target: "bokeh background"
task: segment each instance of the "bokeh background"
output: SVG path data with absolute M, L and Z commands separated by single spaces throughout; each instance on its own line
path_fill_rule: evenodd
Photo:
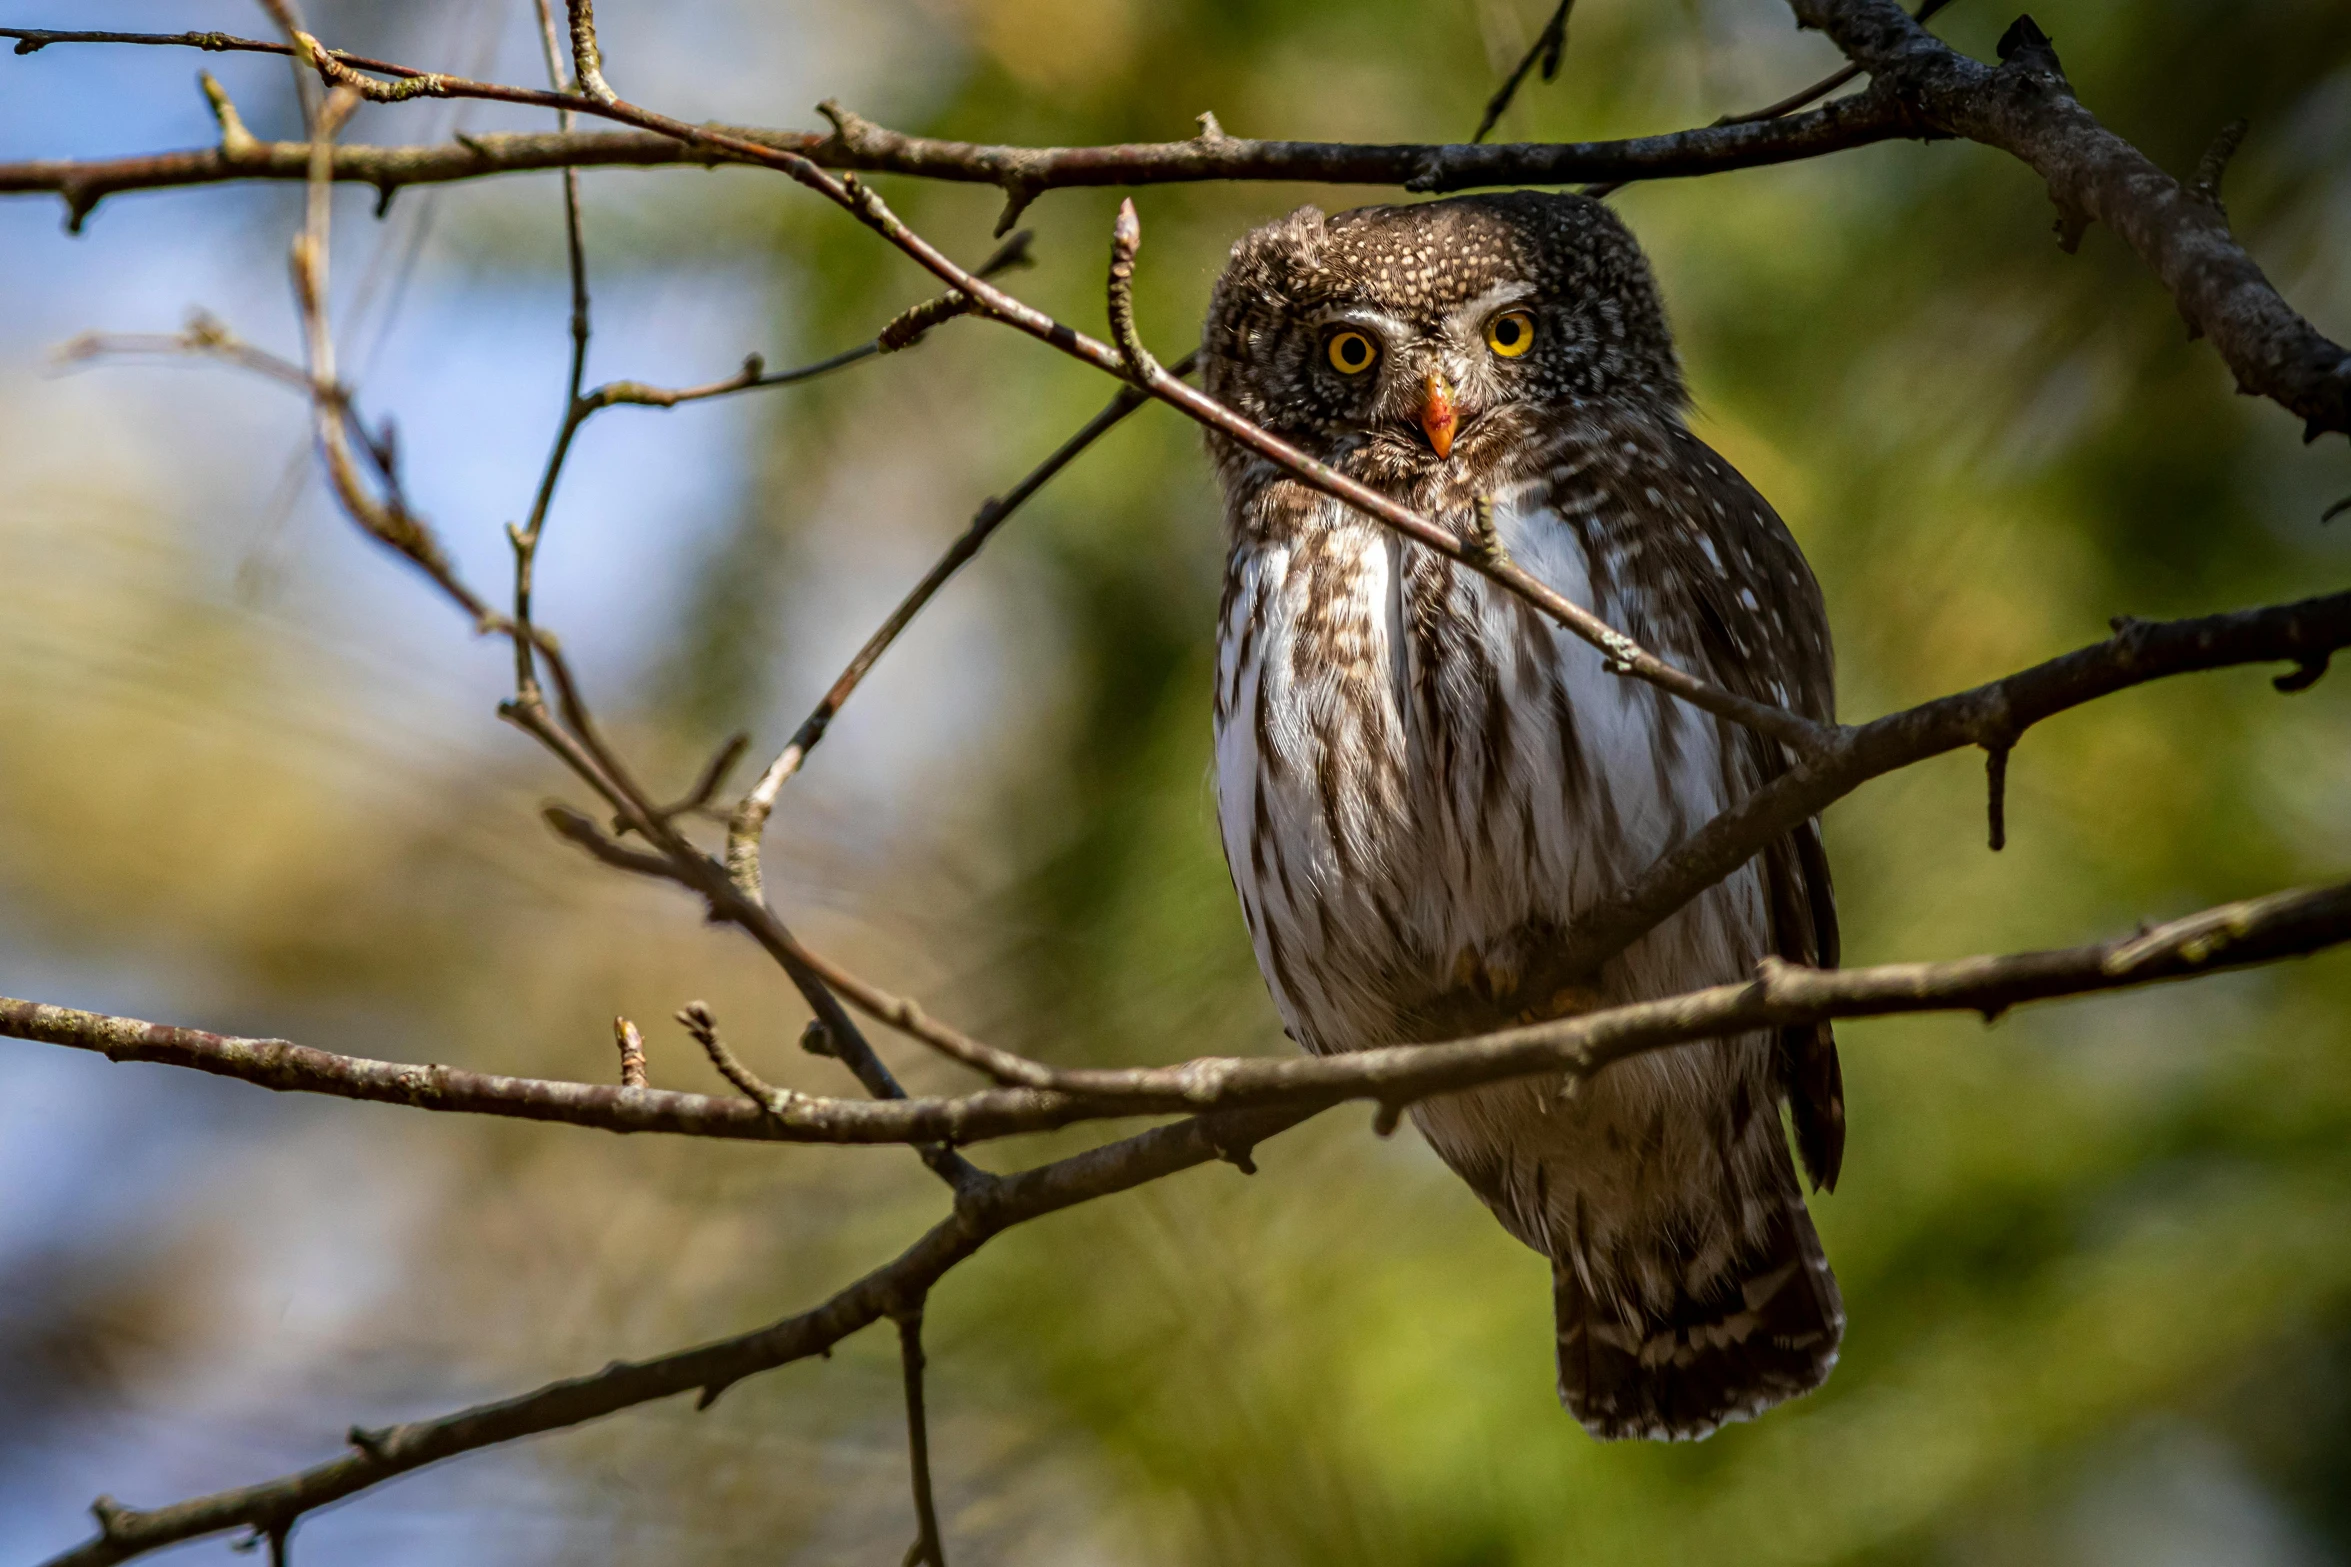
M 1825 1393 L 1692 1449 L 1595 1446 L 1553 1402 L 1546 1276 L 1408 1134 L 1382 1143 L 1348 1110 L 1269 1145 L 1254 1181 L 1219 1166 L 1017 1231 L 950 1277 L 930 1305 L 938 1485 L 958 1564 L 1940 1563 L 2300 1566 L 2351 1560 L 2351 961 L 2337 956 L 2199 985 L 1974 1020 L 1867 1022 L 1844 1029 L 1852 1136 L 1844 1190 L 1815 1206 L 1853 1313 L 1845 1359 Z M 196 304 L 290 352 L 283 256 L 299 193 L 249 187 L 114 198 L 72 239 L 52 198 L 0 201 L 0 991 L 389 1057 L 602 1079 L 616 1011 L 647 1022 L 657 1083 L 713 1086 L 670 1011 L 703 996 L 770 1076 L 830 1088 L 781 979 L 681 899 L 588 866 L 535 825 L 535 806 L 579 791 L 493 715 L 507 660 L 335 517 L 307 472 L 301 408 L 279 389 L 185 364 L 55 370 L 51 349 L 82 329 L 172 330 Z M 941 1194 L 904 1151 L 730 1147 L 421 1116 L 0 1041 L 0 1560 L 31 1561 L 84 1535 L 92 1494 L 152 1505 L 323 1458 L 348 1426 L 425 1414 L 797 1311 L 892 1252 L 942 1211 Z M 2030 173 L 1986 149 L 1904 145 L 1619 195 L 1664 277 L 1709 437 L 1778 503 L 1820 570 L 1840 644 L 1844 714 L 1861 718 L 2000 674 L 2100 636 L 2109 616 L 2196 613 L 2339 588 L 2351 570 L 2348 451 L 2247 398 L 2104 230 L 2065 257 Z M 1133 1063 L 1286 1048 L 1253 970 L 1214 837 L 1206 733 L 1218 511 L 1193 431 L 1150 409 L 1044 493 L 888 658 L 776 815 L 770 886 L 812 940 L 989 1038 L 1061 1063 Z M 962 321 L 906 354 L 797 389 L 592 425 L 553 515 L 542 602 L 648 774 L 680 782 L 737 726 L 767 754 L 931 554 L 1107 396 L 1102 379 L 1015 335 Z M 1205 108 L 1243 136 L 1457 138 L 1543 20 L 1547 0 L 606 0 L 602 27 L 621 89 L 678 115 L 806 126 L 824 95 L 906 128 L 1022 143 L 1182 137 Z M 2006 853 L 1985 850 L 1980 758 L 1959 755 L 1873 785 L 1828 818 L 1856 963 L 2071 942 L 2351 867 L 2351 683 L 2284 698 L 2242 670 L 2135 691 L 2036 729 L 2015 756 Z M 304 1523 L 304 1563 L 894 1562 L 909 1534 L 893 1346 L 873 1334 L 691 1411 L 673 1403 L 440 1468 Z M 398 417 L 415 491 L 471 574 L 495 582 L 558 411 L 566 323 L 556 184 L 543 177 L 340 201 L 336 307 L 368 408 Z M 2090 106 L 2176 171 L 2231 117 L 2252 120 L 2228 204 L 2251 251 L 2322 330 L 2351 337 L 2351 17 L 2337 0 L 2047 0 L 2036 9 Z M 756 349 L 780 366 L 864 339 L 930 284 L 829 207 L 765 173 L 677 170 L 586 175 L 600 379 L 708 380 Z M 1834 62 L 1773 0 L 1583 0 L 1560 81 L 1528 87 L 1504 137 L 1587 137 L 1665 130 L 1771 100 Z M 197 68 L 215 70 L 262 135 L 294 134 L 282 63 L 179 51 L 59 48 L 0 60 L 0 157 L 118 154 L 208 142 Z M 1165 355 L 1181 351 L 1232 238 L 1305 199 L 1343 206 L 1393 193 L 1254 186 L 1146 191 L 1142 324 Z M 346 1 L 312 13 L 337 43 L 507 80 L 539 79 L 526 0 Z M 1113 192 L 1043 198 L 1027 297 L 1094 327 Z M 256 30 L 259 13 L 231 0 L 0 0 L 8 24 Z M 987 253 L 995 193 L 881 181 L 898 209 L 967 260 Z M 362 111 L 354 136 L 397 143 L 547 117 L 424 103 Z M 1941 25 L 1984 55 L 2010 13 L 1971 0 Z M 991 1148 L 994 1161 L 1041 1159 L 1076 1137 Z M 900 1047 L 918 1083 L 957 1079 Z

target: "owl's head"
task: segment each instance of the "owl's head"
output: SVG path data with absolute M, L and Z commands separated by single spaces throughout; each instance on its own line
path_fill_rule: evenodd
M 1440 473 L 1491 471 L 1580 407 L 1615 400 L 1658 415 L 1679 412 L 1686 394 L 1648 262 L 1623 224 L 1602 203 L 1569 193 L 1511 192 L 1410 205 L 1365 207 L 1330 216 L 1308 206 L 1241 239 L 1215 289 L 1203 343 L 1207 391 L 1243 415 L 1323 458 L 1341 460 L 1366 479 L 1396 483 Z

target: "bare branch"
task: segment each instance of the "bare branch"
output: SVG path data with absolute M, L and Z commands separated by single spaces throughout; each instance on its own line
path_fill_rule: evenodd
M 948 1567 L 932 1491 L 924 1385 L 926 1365 L 922 1344 L 923 1308 L 921 1301 L 897 1314 L 896 1324 L 899 1331 L 912 1489 L 919 1536 L 903 1558 L 903 1567 Z
M 581 216 L 579 173 L 575 167 L 562 170 L 562 192 L 567 265 L 571 299 L 570 326 L 571 349 L 563 416 L 525 526 L 508 534 L 514 554 L 513 612 L 517 699 L 534 701 L 538 690 L 532 629 L 532 599 L 536 556 L 555 488 L 573 439 L 588 413 L 582 408 L 582 391 L 592 330 L 591 307 Z M 549 85 L 560 91 L 564 86 L 560 44 L 549 0 L 535 0 Z M 558 111 L 559 130 L 567 134 L 575 130 L 575 113 L 566 107 Z M 584 50 L 592 60 L 595 50 L 591 24 Z
M 593 16 L 593 0 L 569 0 L 569 12 L 575 70 L 579 89 L 596 100 L 607 103 L 614 101 L 616 95 L 604 78 L 600 48 Z
M 1207 1063 L 1157 1072 L 1187 1080 L 1194 1096 L 1285 1098 L 1289 1105 L 1196 1117 L 959 1194 L 956 1212 L 905 1253 L 810 1312 L 739 1337 L 557 1383 L 523 1396 L 381 1431 L 355 1432 L 354 1452 L 285 1478 L 146 1512 L 99 1500 L 100 1536 L 54 1559 L 50 1567 L 102 1567 L 186 1539 L 242 1526 L 280 1534 L 306 1512 L 437 1460 L 697 1389 L 705 1406 L 736 1380 L 815 1353 L 883 1316 L 906 1313 L 951 1268 L 1010 1225 L 1218 1158 L 1246 1160 L 1246 1150 L 1342 1092 L 1378 1098 L 1383 1106 L 1514 1075 L 1589 1074 L 1631 1054 L 1689 1040 L 1827 1018 L 1957 1009 L 1996 1014 L 2023 1002 L 2172 979 L 2300 954 L 2351 940 L 2351 884 L 2225 906 L 2120 941 L 2074 950 L 1842 971 L 1805 970 L 1767 961 L 1756 980 L 1450 1045 L 1396 1047 L 1336 1057 Z M 0 1001 L 0 1022 L 13 1034 L 44 1026 L 63 1010 Z M 96 1018 L 136 1042 L 145 1026 Z M 1131 1081 L 1152 1074 L 1105 1073 L 1080 1075 Z M 64 1014 L 63 1024 L 77 1030 L 90 1014 Z M 605 1089 L 606 1093 L 651 1098 L 647 1090 Z M 746 1104 L 738 1112 L 773 1118 Z
M 1892 0 L 1790 0 L 1800 23 L 1823 29 L 1851 61 L 1872 73 L 1875 86 L 1897 91 L 1934 129 L 2008 152 L 2044 178 L 2064 223 L 2095 221 L 2110 227 L 2153 270 L 2194 332 L 2208 338 L 2233 373 L 2240 391 L 2269 398 L 2305 420 L 2305 439 L 2331 432 L 2351 434 L 2351 352 L 2322 335 L 2288 305 L 2230 232 L 2224 209 L 2182 184 L 2101 123 L 2076 99 L 2049 40 L 2025 17 L 2002 40 L 2000 65 L 1992 67 L 1953 50 L 1922 28 Z
M 951 1140 L 970 1141 L 1061 1126 L 1082 1118 L 1056 1098 L 1014 1089 L 943 1099 L 879 1101 L 800 1095 L 785 1118 L 773 1118 L 747 1099 L 611 1085 L 513 1077 L 446 1066 L 388 1062 L 332 1053 L 276 1039 L 224 1035 L 0 997 L 0 1035 L 100 1053 L 117 1062 L 153 1062 L 237 1079 L 272 1091 L 306 1093 L 427 1110 L 562 1123 L 605 1131 L 801 1143 L 886 1144 Z
M 874 664 L 952 576 L 968 563 L 1012 514 L 1087 448 L 1149 399 L 1145 393 L 1129 387 L 1000 498 L 991 497 L 981 506 L 966 529 L 867 640 L 735 810 L 730 823 L 727 852 L 729 870 L 752 897 L 760 894 L 759 840 L 784 784 L 795 774 Z M 1197 355 L 1187 354 L 1169 372 L 1180 377 L 1190 374 Z
M 99 1536 L 52 1559 L 47 1567 L 107 1567 L 171 1544 L 239 1527 L 284 1530 L 306 1513 L 442 1459 L 543 1432 L 573 1426 L 655 1400 L 698 1391 L 703 1408 L 737 1380 L 824 1352 L 845 1337 L 920 1300 L 940 1277 L 1006 1228 L 1068 1207 L 1172 1175 L 1271 1137 L 1303 1118 L 1291 1110 L 1192 1118 L 1002 1180 L 967 1200 L 904 1253 L 810 1311 L 751 1332 L 646 1361 L 623 1362 L 510 1399 L 380 1430 L 353 1432 L 353 1451 L 296 1474 L 154 1510 L 135 1510 L 101 1498 Z
M 714 1018 L 706 1003 L 695 1000 L 676 1014 L 677 1019 L 703 1048 L 717 1071 L 746 1097 L 771 1116 L 787 1119 L 797 1095 L 769 1084 L 735 1057 L 719 1036 Z
M 723 126 L 727 138 L 805 157 L 816 165 L 992 185 L 1032 197 L 1047 189 L 1225 181 L 1268 181 L 1397 186 L 1431 194 L 1490 186 L 1687 177 L 1794 161 L 1924 134 L 1897 98 L 1864 92 L 1807 114 L 1763 124 L 1705 128 L 1619 141 L 1502 145 L 1325 143 L 1219 137 L 1094 147 L 1026 147 L 962 143 L 902 135 L 839 110 L 845 128 L 826 132 Z M 331 165 L 335 180 L 367 184 L 386 194 L 406 187 L 571 167 L 649 167 L 764 162 L 717 145 L 644 132 L 482 134 L 432 146 L 336 148 Z M 68 228 L 75 231 L 104 198 L 126 192 L 254 180 L 306 179 L 311 151 L 302 143 L 254 142 L 110 159 L 0 162 L 0 194 L 54 193 L 68 203 Z M 595 107 L 561 95 L 434 77 L 438 96 L 473 96 L 559 109 Z M 430 74 L 338 53 L 343 64 L 420 80 Z
M 1520 995 L 1534 999 L 1587 982 L 1607 962 L 1705 889 L 1737 871 L 1764 847 L 1870 779 L 1965 745 L 2010 746 L 2035 722 L 2131 686 L 2178 674 L 2250 663 L 2291 661 L 2301 668 L 2323 667 L 2331 653 L 2351 644 L 2351 591 L 2291 604 L 2164 623 L 2118 620 L 2114 637 L 1992 683 L 1846 729 L 1834 747 L 1774 780 L 1662 854 L 1622 890 L 1577 915 L 1552 959 L 1522 979 Z M 1439 1004 L 1430 1017 L 1431 1038 L 1460 1030 L 1448 1024 L 1449 1006 Z
M 643 1089 L 647 1087 L 647 1062 L 642 1036 L 636 1025 L 623 1015 L 614 1018 L 614 1032 L 620 1058 L 621 1086 L 625 1089 Z
M 875 1143 L 953 1136 L 965 1141 L 1125 1116 L 1284 1108 L 1312 1112 L 1347 1099 L 1372 1099 L 1388 1106 L 1513 1078 L 1557 1074 L 1585 1078 L 1631 1056 L 1706 1039 L 1831 1020 L 1937 1011 L 1999 1014 L 2021 1004 L 2176 980 L 2318 952 L 2351 942 L 2351 883 L 2230 904 L 2111 942 L 2075 948 L 1837 970 L 1766 963 L 1754 980 L 1441 1043 L 1395 1045 L 1328 1057 L 1211 1057 L 1169 1067 L 1056 1070 L 1051 1089 L 998 1089 L 941 1100 L 843 1101 L 774 1091 L 736 1063 L 721 1067 L 747 1097 L 742 1101 L 597 1085 L 550 1083 L 340 1057 L 275 1040 L 244 1040 L 0 998 L 0 1034 L 194 1067 L 275 1088 L 601 1127 L 777 1141 Z M 958 1196 L 968 1204 L 1020 1176 L 986 1178 Z
M 1712 123 L 1716 127 L 1764 122 L 1782 118 L 1802 110 L 1865 74 L 1859 65 L 1849 64 L 1804 88 L 1758 110 L 1723 116 Z M 1585 186 L 1582 193 L 1590 197 L 1602 198 L 1638 181 L 1635 177 Z M 1922 25 L 1949 4 L 1952 0 L 1923 0 L 1914 17 Z
M 1575 0 L 1561 0 L 1529 50 L 1487 105 L 1478 127 L 1471 138 L 1471 143 L 1483 143 L 1507 110 L 1528 74 L 1539 64 L 1542 80 L 1547 83 L 1555 80 L 1563 58 L 1569 19 Z

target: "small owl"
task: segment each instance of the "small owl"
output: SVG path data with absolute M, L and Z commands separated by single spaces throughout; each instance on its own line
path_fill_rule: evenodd
M 1568 922 L 1712 816 L 1792 764 L 1783 746 L 1604 669 L 1601 654 L 1487 580 L 1315 491 L 1227 438 L 1211 437 L 1230 529 L 1213 706 L 1221 835 L 1261 968 L 1290 1034 L 1316 1054 L 1443 1038 L 1745 978 L 1766 955 L 1833 966 L 1838 942 L 1833 895 L 1815 824 L 1808 823 L 1604 966 L 1593 992 L 1521 994 Z M 1832 655 L 1819 590 L 1797 546 L 1766 501 L 1684 425 L 1687 398 L 1655 283 L 1636 242 L 1607 207 L 1575 195 L 1521 192 L 1325 214 L 1308 206 L 1241 239 L 1216 287 L 1203 343 L 1207 390 L 1241 414 L 1469 539 L 1481 497 L 1511 558 L 1668 660 L 1730 690 L 1826 721 L 1833 712 Z M 1419 1129 L 1511 1233 L 1553 1262 L 1560 1398 L 1596 1437 L 1697 1438 L 1819 1385 L 1835 1363 L 1844 1310 L 1792 1167 L 1780 1106 L 1815 1188 L 1834 1186 L 1844 1145 L 1840 1072 L 1825 1025 L 1688 1045 L 1625 1061 L 1569 1092 L 1558 1078 L 1504 1083 L 1416 1104 Z

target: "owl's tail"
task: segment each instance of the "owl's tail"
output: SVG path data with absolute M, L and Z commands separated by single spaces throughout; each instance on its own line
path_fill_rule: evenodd
M 1571 1245 L 1554 1248 L 1554 1267 L 1559 1389 L 1562 1402 L 1591 1434 L 1602 1439 L 1694 1440 L 1820 1386 L 1835 1364 L 1845 1319 L 1839 1290 L 1790 1170 L 1757 1243 L 1693 1283 L 1693 1255 L 1661 1258 L 1678 1280 L 1663 1310 L 1596 1297 Z

